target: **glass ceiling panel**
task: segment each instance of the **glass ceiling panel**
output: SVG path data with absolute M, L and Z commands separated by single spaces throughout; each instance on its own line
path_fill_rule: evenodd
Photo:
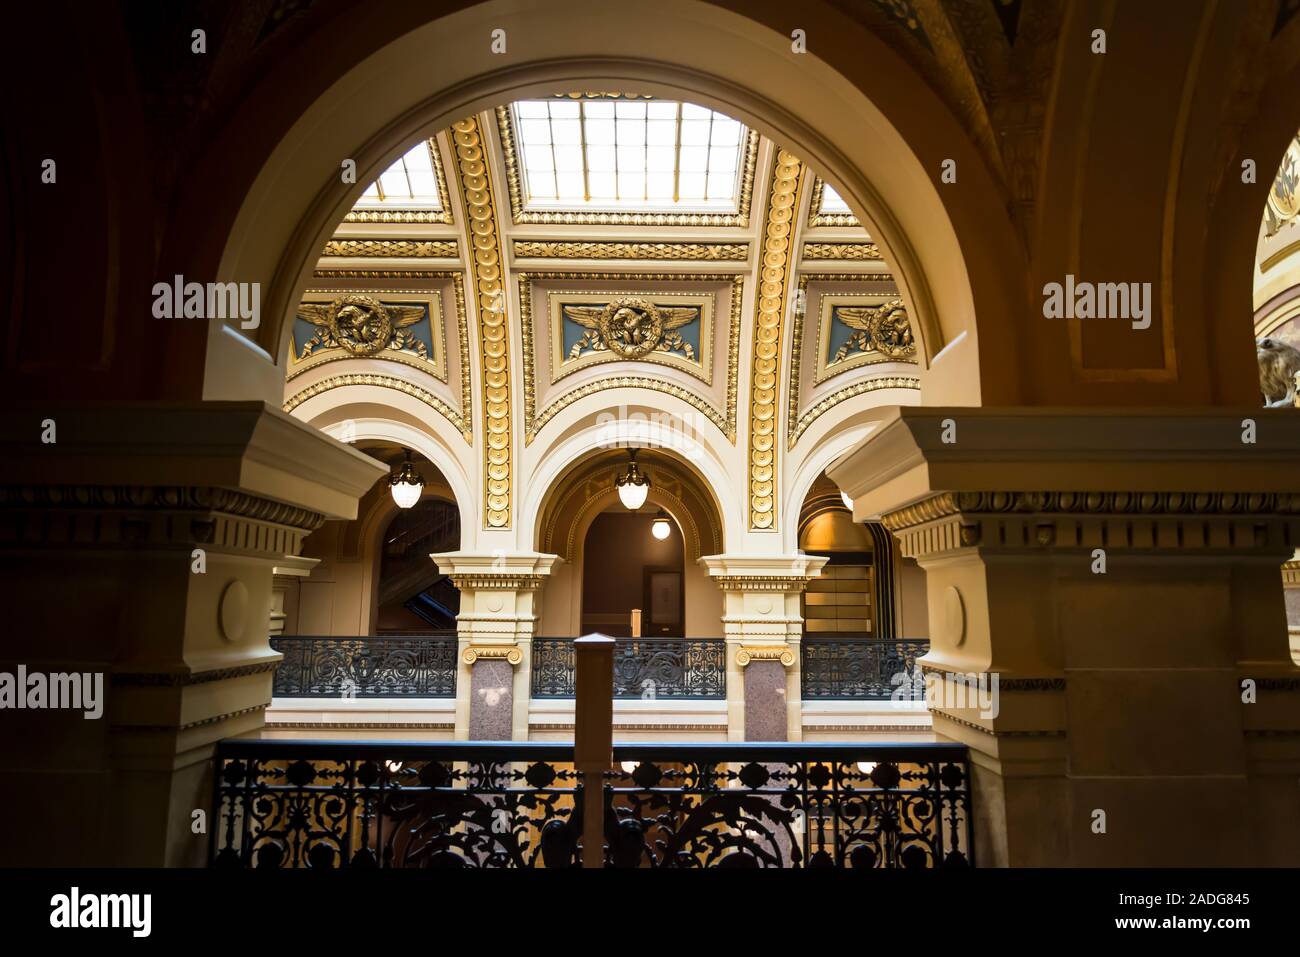
M 827 213 L 851 213 L 851 209 L 843 199 L 829 184 L 824 184 L 820 212 Z
M 442 209 L 442 199 L 432 151 L 434 147 L 432 141 L 425 140 L 417 144 L 366 188 L 357 204 L 356 208 L 418 207 L 424 209 Z
M 737 210 L 741 173 L 746 130 L 740 122 L 709 109 L 691 104 L 663 100 L 559 97 L 551 99 L 518 101 L 511 106 L 519 143 L 526 208 L 564 208 Z

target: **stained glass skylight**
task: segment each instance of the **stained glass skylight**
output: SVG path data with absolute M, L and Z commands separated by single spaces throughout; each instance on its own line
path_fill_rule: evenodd
M 687 103 L 639 98 L 559 98 L 519 101 L 512 105 L 512 118 L 517 137 L 525 207 L 554 209 L 737 210 L 747 131 L 740 122 L 710 109 Z
M 439 210 L 443 209 L 445 187 L 441 183 L 440 172 L 435 165 L 433 141 L 426 140 L 417 144 L 384 172 L 377 180 L 369 185 L 356 205 L 358 209 L 398 207 L 414 207 Z

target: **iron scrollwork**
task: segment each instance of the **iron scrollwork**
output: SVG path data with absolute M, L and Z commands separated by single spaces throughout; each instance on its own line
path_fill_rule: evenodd
M 614 654 L 614 698 L 667 698 L 726 699 L 725 641 L 719 639 L 670 639 L 666 638 L 634 639 L 617 639 Z M 569 698 L 575 695 L 575 663 L 572 639 L 534 638 L 532 642 L 532 696 L 536 698 Z
M 356 638 L 280 636 L 270 640 L 271 647 L 285 655 L 274 674 L 273 694 L 278 697 L 453 697 L 455 693 L 457 638 L 452 634 L 427 636 L 360 637 Z
M 924 682 L 916 661 L 929 651 L 928 639 L 815 638 L 806 636 L 802 642 L 802 694 L 804 699 L 919 700 L 924 699 Z

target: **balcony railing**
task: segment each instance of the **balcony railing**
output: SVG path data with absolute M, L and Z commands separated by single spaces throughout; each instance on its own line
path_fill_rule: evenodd
M 720 639 L 619 638 L 614 650 L 614 698 L 726 699 L 726 660 L 725 641 Z M 533 638 L 532 643 L 532 698 L 572 698 L 575 692 L 575 658 L 573 638 Z
M 334 742 L 230 740 L 218 745 L 211 862 L 215 866 L 319 869 L 394 867 L 568 868 L 580 861 L 582 776 L 574 770 L 572 745 L 535 742 Z M 970 866 L 972 810 L 967 750 L 959 744 L 671 744 L 614 746 L 613 768 L 604 775 L 605 866 L 682 868 L 733 867 L 921 868 Z
M 916 661 L 929 651 L 929 639 L 874 639 L 863 637 L 805 637 L 802 642 L 802 695 L 804 700 L 923 700 L 924 687 Z
M 453 634 L 368 637 L 279 636 L 271 639 L 271 647 L 285 655 L 274 674 L 273 695 L 280 697 L 455 697 L 457 637 Z

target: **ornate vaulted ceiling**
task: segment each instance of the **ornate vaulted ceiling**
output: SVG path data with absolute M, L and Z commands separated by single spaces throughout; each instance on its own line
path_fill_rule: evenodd
M 652 409 L 668 395 L 696 410 L 702 424 L 746 456 L 751 528 L 772 527 L 777 455 L 795 447 L 813 422 L 843 401 L 880 389 L 919 388 L 911 326 L 889 265 L 840 197 L 797 157 L 731 119 L 703 108 L 629 94 L 585 93 L 500 105 L 414 146 L 365 193 L 324 248 L 294 322 L 285 396 L 287 410 L 346 386 L 377 386 L 416 399 L 474 445 L 482 438 L 485 524 L 510 526 L 517 432 L 525 447 L 543 439 L 556 416 L 575 402 L 611 389 L 642 389 Z

